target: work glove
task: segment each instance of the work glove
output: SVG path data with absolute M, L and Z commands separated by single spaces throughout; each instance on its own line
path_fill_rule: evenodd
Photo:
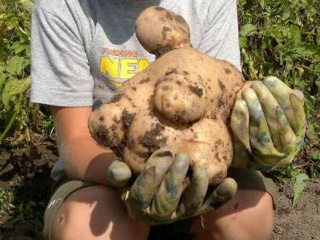
M 237 99 L 231 117 L 231 127 L 234 139 L 234 153 L 233 166 L 238 167 L 262 169 L 275 167 L 291 163 L 303 145 L 306 126 L 306 117 L 304 109 L 304 97 L 301 91 L 289 88 L 288 86 L 276 77 L 267 77 L 262 81 L 248 81 L 243 89 L 238 94 Z
M 166 147 L 155 151 L 146 162 L 145 170 L 136 178 L 133 184 L 129 184 L 131 177 L 131 171 L 128 165 L 123 162 L 117 161 L 111 164 L 107 173 L 108 178 L 116 187 L 121 193 L 121 197 L 124 202 L 131 217 L 137 219 L 146 221 L 153 225 L 170 223 L 182 219 L 202 214 L 210 210 L 218 208 L 229 200 L 236 194 L 237 188 L 236 182 L 231 178 L 226 178 L 217 186 L 212 189 L 209 186 L 209 181 L 207 173 L 205 169 L 199 170 L 194 172 L 189 181 L 185 180 L 190 166 L 190 160 L 188 155 L 184 154 L 174 154 L 171 149 Z

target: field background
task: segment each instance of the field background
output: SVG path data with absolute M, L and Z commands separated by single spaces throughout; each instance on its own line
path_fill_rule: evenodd
M 264 0 L 238 0 L 240 40 L 242 58 L 243 74 L 247 80 L 262 79 L 266 76 L 273 75 L 281 79 L 292 88 L 298 88 L 303 91 L 306 101 L 306 110 L 308 118 L 308 125 L 304 148 L 291 166 L 264 173 L 277 181 L 281 202 L 276 211 L 276 221 L 273 239 L 293 240 L 298 239 L 320 239 L 320 217 L 319 213 L 320 195 L 319 179 L 320 159 L 320 96 L 319 92 L 320 82 L 320 5 L 319 0 L 284 0 L 280 1 Z M 51 183 L 49 176 L 52 165 L 58 158 L 52 121 L 52 117 L 48 108 L 30 103 L 28 98 L 30 83 L 30 25 L 33 0 L 0 0 L 0 240 L 5 239 L 17 240 L 40 239 L 40 233 L 42 226 L 42 215 L 49 196 Z

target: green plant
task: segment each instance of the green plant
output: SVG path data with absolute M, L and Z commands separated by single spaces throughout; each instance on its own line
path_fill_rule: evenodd
M 0 219 L 2 219 L 7 216 L 13 211 L 15 207 L 12 203 L 13 197 L 13 193 L 7 190 L 0 188 Z
M 308 179 L 309 181 L 309 177 L 308 175 L 304 173 L 301 173 L 296 176 L 295 175 L 294 182 L 294 186 L 293 184 L 294 190 L 294 194 L 293 199 L 292 206 L 295 207 L 302 194 L 302 193 L 305 188 L 307 184 Z
M 318 0 L 285 0 L 281 1 L 267 0 L 261 0 L 257 2 L 245 0 L 239 0 L 240 22 L 240 42 L 243 61 L 243 73 L 247 79 L 261 79 L 266 76 L 271 75 L 277 76 L 290 86 L 300 88 L 308 97 L 317 95 L 319 91 L 320 81 L 320 14 Z
M 28 102 L 27 97 L 28 90 L 31 83 L 29 76 L 30 74 L 30 28 L 31 30 L 30 14 L 33 4 L 32 0 L 21 0 L 17 2 L 15 1 L 4 0 L 0 5 L 1 14 L 0 15 L 0 50 L 2 53 L 0 60 L 0 127 L 1 136 L 0 134 L 0 145 L 11 130 L 20 133 L 20 138 L 23 134 L 22 133 L 28 125 L 28 116 L 32 108 Z

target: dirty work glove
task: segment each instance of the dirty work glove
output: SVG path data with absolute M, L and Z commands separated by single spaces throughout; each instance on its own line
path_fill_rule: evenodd
M 304 108 L 304 97 L 301 91 L 292 89 L 276 77 L 267 77 L 262 81 L 255 81 L 247 82 L 245 86 L 238 95 L 231 117 L 231 127 L 233 132 L 235 147 L 233 165 L 238 167 L 269 168 L 291 163 L 303 145 L 306 125 L 306 118 Z
M 144 171 L 140 174 L 132 185 L 126 188 L 125 186 L 131 176 L 131 172 L 128 166 L 122 162 L 115 162 L 108 168 L 108 177 L 117 187 L 121 188 L 122 198 L 131 217 L 149 222 L 151 224 L 161 224 L 170 223 L 182 219 L 205 213 L 209 210 L 217 208 L 232 198 L 235 194 L 237 190 L 237 184 L 233 179 L 227 178 L 210 192 L 210 194 L 207 194 L 209 181 L 206 170 L 199 170 L 194 172 L 189 182 L 185 180 L 190 164 L 190 160 L 187 154 L 179 154 L 175 155 L 169 148 L 163 148 L 154 152 L 148 160 Z

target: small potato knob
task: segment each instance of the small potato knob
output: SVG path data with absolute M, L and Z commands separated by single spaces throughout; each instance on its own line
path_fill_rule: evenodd
M 124 131 L 122 121 L 122 115 L 123 111 L 122 108 L 115 104 L 105 104 L 98 110 L 93 111 L 89 118 L 88 122 L 89 129 L 92 136 L 98 143 L 104 146 L 114 147 L 120 144 L 124 137 Z
M 194 82 L 188 81 L 187 77 L 182 75 L 176 74 L 172 74 L 167 76 L 156 85 L 154 97 L 154 105 L 156 110 L 165 117 L 173 122 L 186 123 L 191 123 L 196 121 L 200 119 L 204 116 L 207 104 L 206 97 L 206 89 L 202 86 L 201 82 L 196 83 Z
M 135 29 L 137 37 L 141 45 L 149 52 L 156 55 L 158 57 L 171 50 L 184 47 L 191 47 L 189 26 L 183 17 L 165 9 L 160 7 L 150 7 L 143 11 L 140 15 L 136 21 L 136 29 Z

